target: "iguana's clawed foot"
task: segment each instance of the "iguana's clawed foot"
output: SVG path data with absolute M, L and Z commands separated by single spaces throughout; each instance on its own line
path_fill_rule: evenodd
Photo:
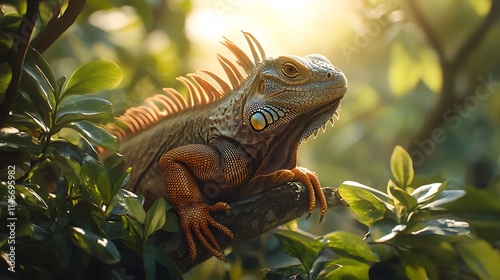
M 320 209 L 321 213 L 320 222 L 321 222 L 327 210 L 327 202 L 323 192 L 319 181 L 315 173 L 305 168 L 301 167 L 295 167 L 292 171 L 295 176 L 294 179 L 300 181 L 305 184 L 308 191 L 309 197 L 309 207 L 308 209 L 309 217 L 312 213 L 316 205 L 316 196 L 317 194 L 320 204 Z
M 197 255 L 196 242 L 195 244 L 194 235 L 207 250 L 219 259 L 224 260 L 224 255 L 209 226 L 216 228 L 230 238 L 234 237 L 232 231 L 212 218 L 210 214 L 212 212 L 224 211 L 229 212 L 230 208 L 227 203 L 219 202 L 213 205 L 207 204 L 203 202 L 187 205 L 178 210 L 182 228 L 187 242 L 191 261 L 195 260 Z

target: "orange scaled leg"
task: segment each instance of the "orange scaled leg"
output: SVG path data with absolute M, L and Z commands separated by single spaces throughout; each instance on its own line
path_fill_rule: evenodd
M 328 205 L 320 184 L 320 183 L 315 173 L 305 168 L 301 167 L 297 167 L 290 171 L 295 175 L 294 179 L 300 181 L 305 184 L 308 191 L 309 197 L 309 207 L 308 209 L 309 217 L 312 213 L 315 207 L 316 203 L 316 195 L 318 196 L 320 204 L 320 209 L 321 213 L 320 222 L 321 222 L 327 210 Z
M 195 261 L 197 254 L 197 250 L 194 235 L 207 250 L 219 259 L 224 259 L 224 255 L 209 226 L 210 226 L 220 231 L 230 238 L 234 237 L 232 231 L 212 218 L 210 213 L 220 211 L 230 212 L 227 203 L 221 202 L 211 205 L 204 202 L 199 186 L 199 182 L 206 182 L 211 181 L 220 174 L 220 153 L 208 145 L 195 145 L 188 145 L 179 147 L 168 152 L 161 157 L 160 164 L 164 179 L 166 197 L 176 210 L 180 218 L 181 225 L 188 245 L 190 260 Z

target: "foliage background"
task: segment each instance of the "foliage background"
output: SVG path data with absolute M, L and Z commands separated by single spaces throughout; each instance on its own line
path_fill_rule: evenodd
M 245 44 L 239 30 L 249 31 L 257 37 L 269 55 L 319 53 L 326 56 L 347 75 L 350 89 L 342 105 L 340 120 L 316 139 L 302 145 L 299 151 L 299 164 L 315 170 L 324 185 L 337 186 L 346 180 L 354 180 L 384 190 L 389 176 L 389 159 L 394 146 L 399 144 L 406 148 L 414 160 L 416 173 L 453 180 L 458 189 L 465 185 L 488 190 L 495 196 L 500 196 L 500 86 L 500 69 L 498 4 L 497 0 L 347 1 L 286 1 L 282 0 L 264 1 L 221 0 L 205 1 L 161 1 L 89 0 L 78 20 L 44 55 L 58 76 L 68 75 L 81 64 L 96 59 L 109 59 L 117 63 L 123 71 L 124 78 L 120 88 L 100 94 L 113 102 L 115 113 L 120 113 L 166 86 L 181 87 L 174 77 L 203 67 L 222 74 L 213 53 L 226 51 L 217 43 L 223 35 L 241 45 Z M 232 269 L 227 272 L 221 263 L 208 263 L 192 273 L 194 279 L 199 273 L 231 273 L 235 278 L 244 271 L 276 266 L 288 261 L 280 251 L 277 240 L 268 234 L 259 239 L 234 247 L 239 253 Z M 317 234 L 323 234 L 339 228 L 359 234 L 365 233 L 355 221 L 340 211 L 330 211 L 321 225 L 316 225 L 317 217 L 299 221 L 300 227 Z M 273 258 L 262 258 L 272 253 Z
M 327 185 L 336 186 L 347 178 L 354 178 L 363 182 L 377 184 L 386 181 L 387 161 L 394 146 L 400 144 L 407 148 L 416 162 L 416 170 L 431 173 L 439 172 L 445 177 L 484 188 L 499 171 L 499 116 L 498 77 L 500 55 L 497 51 L 499 24 L 496 16 L 474 46 L 458 57 L 454 57 L 466 41 L 470 39 L 489 11 L 493 1 L 444 0 L 437 3 L 426 0 L 411 5 L 406 1 L 265 1 L 217 0 L 207 1 L 89 1 L 77 22 L 47 51 L 46 56 L 56 73 L 67 74 L 84 62 L 97 58 L 110 59 L 118 63 L 124 72 L 122 87 L 108 94 L 118 113 L 167 86 L 182 88 L 174 77 L 203 68 L 222 73 L 214 57 L 215 52 L 226 52 L 219 42 L 223 36 L 245 46 L 240 30 L 252 32 L 261 42 L 268 55 L 322 53 L 347 75 L 350 88 L 341 110 L 341 118 L 333 129 L 301 147 L 300 163 L 316 171 Z M 443 94 L 443 60 L 457 59 L 452 95 Z M 443 142 L 422 148 L 432 136 L 434 127 L 444 129 Z M 483 80 L 490 81 L 490 85 L 478 99 L 466 98 L 475 95 L 476 87 L 483 85 Z M 445 109 L 439 117 L 431 116 L 440 101 L 445 103 Z M 429 27 L 438 47 L 431 44 L 425 29 Z M 416 8 L 420 11 L 428 26 L 423 25 L 417 20 Z M 429 125 L 432 129 L 422 132 Z

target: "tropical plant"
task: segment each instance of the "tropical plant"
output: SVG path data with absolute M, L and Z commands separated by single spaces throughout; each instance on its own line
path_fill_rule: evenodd
M 282 230 L 275 233 L 285 253 L 299 260 L 300 264 L 272 270 L 266 275 L 266 279 L 282 279 L 289 277 L 296 279 L 454 279 L 497 279 L 500 275 L 496 267 L 500 260 L 500 255 L 488 242 L 476 234 L 479 228 L 474 228 L 466 221 L 456 219 L 461 217 L 456 207 L 465 201 L 474 201 L 474 197 L 467 197 L 465 190 L 447 190 L 448 181 L 441 183 L 430 183 L 428 179 L 416 179 L 411 158 L 403 148 L 397 146 L 392 154 L 390 166 L 393 177 L 388 181 L 387 194 L 359 183 L 350 181 L 344 182 L 339 188 L 339 193 L 349 204 L 355 219 L 369 229 L 363 238 L 347 232 L 337 231 L 316 238 L 291 230 Z M 498 201 L 489 200 L 484 208 L 491 212 L 498 211 Z M 491 216 L 477 214 L 475 222 L 482 218 L 482 223 L 492 222 Z M 497 226 L 500 220 L 497 216 L 494 220 Z

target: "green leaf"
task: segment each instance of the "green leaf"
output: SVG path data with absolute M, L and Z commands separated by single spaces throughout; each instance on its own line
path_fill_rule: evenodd
M 319 246 L 323 248 L 329 248 L 341 255 L 345 257 L 345 252 L 351 256 L 359 257 L 365 260 L 372 262 L 378 262 L 378 260 L 373 253 L 366 243 L 360 237 L 350 233 L 341 231 L 337 231 L 316 239 L 313 244 L 316 246 Z
M 420 256 L 411 252 L 404 251 L 400 251 L 399 254 L 401 258 L 401 261 L 407 275 L 408 279 L 428 279 L 426 271 Z
M 103 129 L 88 121 L 83 120 L 79 121 L 70 123 L 67 127 L 72 128 L 79 132 L 81 136 L 88 140 L 91 144 L 113 150 L 114 151 L 118 151 L 119 147 L 119 140 L 114 136 L 110 134 Z
M 112 89 L 118 86 L 122 79 L 123 74 L 120 68 L 114 62 L 107 60 L 101 60 L 99 61 L 89 62 L 79 67 L 70 77 L 67 82 L 62 94 L 65 97 L 72 95 L 78 95 L 91 93 L 95 93 L 100 91 Z
M 152 251 L 152 246 L 148 246 L 148 242 L 144 244 L 143 255 L 143 264 L 145 272 L 145 279 L 148 280 L 152 280 L 157 279 L 156 274 L 156 262 L 155 257 Z
M 28 89 L 35 89 L 35 91 L 28 91 L 31 100 L 36 103 L 40 102 L 42 104 L 46 107 L 47 113 L 52 111 L 56 103 L 56 95 L 59 89 L 55 76 L 46 60 L 34 49 L 30 47 L 27 52 L 23 68 L 23 74 L 19 85 L 21 90 L 26 82 L 22 79 L 29 78 L 31 85 Z
M 68 123 L 76 121 L 87 120 L 96 123 L 105 123 L 113 120 L 111 103 L 105 99 L 93 97 L 77 97 L 65 99 L 58 109 L 56 123 L 57 128 L 53 128 L 58 130 L 63 127 Z
M 464 241 L 457 244 L 457 250 L 460 256 L 467 266 L 481 279 L 500 279 L 500 271 L 498 267 L 500 263 L 500 254 L 498 251 L 491 247 L 491 245 L 485 241 L 481 239 L 469 239 L 471 240 Z
M 418 58 L 412 56 L 410 52 L 406 49 L 404 44 L 400 41 L 396 41 L 392 46 L 390 52 L 390 58 L 389 71 L 388 75 L 390 87 L 396 96 L 401 96 L 414 88 L 420 78 L 420 70 Z
M 45 212 L 44 210 L 49 210 L 48 206 L 45 201 L 35 190 L 39 190 L 40 192 L 40 186 L 32 184 L 27 184 L 25 185 L 16 185 L 16 193 L 20 195 L 21 197 L 26 203 L 28 205 L 35 208 L 40 208 L 37 210 L 41 210 Z
M 64 139 L 55 139 L 51 140 L 50 146 L 53 150 L 54 153 L 57 154 L 61 155 L 67 158 L 70 158 L 78 162 L 82 162 L 84 160 L 83 159 L 88 155 L 77 146 L 69 142 Z
M 321 248 L 314 245 L 318 243 L 313 244 L 313 239 L 303 235 L 297 232 L 288 230 L 279 230 L 275 232 L 275 234 L 279 241 L 283 251 L 290 256 L 297 258 L 302 264 L 307 272 L 310 273 L 314 263 L 319 256 L 321 252 Z
M 102 205 L 108 205 L 111 199 L 110 194 L 111 188 L 109 178 L 103 165 L 92 157 L 88 156 L 83 159 L 81 167 L 80 176 L 80 190 L 83 195 L 93 204 L 98 208 L 101 209 Z
M 16 97 L 16 104 L 14 104 L 13 111 L 19 113 L 30 114 L 34 116 L 41 122 L 40 127 L 51 127 L 51 117 L 53 108 L 46 98 L 46 90 L 41 82 L 28 73 L 25 75 L 23 74 L 18 89 L 18 93 Z
M 144 222 L 144 227 L 145 231 L 144 236 L 144 241 L 146 241 L 151 234 L 162 228 L 165 223 L 166 219 L 167 203 L 163 198 L 158 198 L 154 203 L 147 212 Z
M 432 49 L 428 48 L 422 47 L 419 52 L 419 59 L 420 63 L 419 63 L 421 74 L 422 81 L 426 84 L 429 89 L 435 93 L 439 92 L 442 86 L 442 72 L 437 55 Z
M 166 221 L 163 227 L 162 228 L 163 231 L 178 233 L 181 232 L 180 223 L 179 217 L 171 211 L 167 211 L 166 216 Z
M 350 258 L 343 257 L 328 263 L 327 267 L 324 274 L 318 279 L 353 279 L 369 279 L 369 273 L 370 265 Z
M 50 129 L 38 118 L 35 120 L 30 116 L 22 112 L 16 112 L 14 107 L 11 115 L 8 116 L 6 122 L 6 126 L 16 127 L 18 129 L 22 131 L 41 131 L 48 132 Z M 17 97 L 19 97 L 23 94 L 18 94 Z M 13 106 L 16 107 L 16 104 Z M 30 110 L 25 110 L 28 111 Z
M 423 225 L 421 229 L 417 230 L 412 227 L 412 235 L 426 235 L 430 234 L 437 235 L 466 235 L 470 233 L 469 223 L 465 222 L 458 221 L 442 218 L 444 219 L 438 219 L 427 221 L 421 225 Z
M 5 128 L 0 130 L 0 139 L 1 141 L 0 150 L 7 151 L 15 152 L 20 150 L 21 151 L 27 151 L 35 155 L 36 155 L 41 151 L 41 147 L 40 147 L 37 139 L 30 135 L 24 132 L 21 132 L 16 129 L 9 129 Z
M 418 204 L 427 204 L 436 199 L 439 194 L 446 188 L 446 182 L 445 184 L 439 183 L 435 183 L 431 184 L 425 185 L 419 187 L 412 192 L 411 196 L 417 199 Z
M 99 236 L 87 230 L 77 227 L 71 227 L 69 233 L 71 239 L 76 246 L 81 249 L 88 254 L 92 256 L 97 258 L 105 263 L 111 265 L 120 263 L 121 258 L 120 254 L 116 246 L 112 242 L 105 238 Z
M 417 199 L 413 197 L 405 191 L 396 186 L 392 180 L 389 180 L 388 187 L 388 193 L 394 198 L 397 209 L 398 208 L 400 216 L 401 214 L 407 213 L 413 210 L 417 205 Z
M 390 164 L 391 171 L 398 186 L 403 190 L 411 184 L 414 178 L 414 173 L 412 160 L 408 153 L 401 147 L 401 146 L 397 145 L 394 150 L 391 157 Z
M 10 67 L 8 63 L 7 62 L 4 62 L 0 63 L 0 103 L 2 103 L 4 99 L 5 95 L 5 93 L 12 79 L 12 72 Z
M 407 227 L 405 225 L 401 225 L 395 222 L 394 220 L 386 218 L 375 222 L 370 228 L 370 235 L 375 242 L 386 242 L 396 237 L 399 233 L 404 231 Z
M 117 216 L 113 217 L 111 215 L 107 217 L 108 219 L 100 223 L 100 227 L 107 238 L 112 239 L 110 240 L 119 239 L 126 237 L 129 233 L 128 223 L 125 217 L 121 216 Z M 111 218 L 113 219 L 111 221 L 110 218 Z
M 129 191 L 124 189 L 120 189 L 115 195 L 112 200 L 110 204 L 110 208 L 114 207 L 114 205 L 119 204 L 123 207 L 127 209 L 127 215 L 131 217 L 136 220 L 142 224 L 144 223 L 146 215 L 143 205 L 144 199 Z M 142 235 L 142 230 L 141 233 Z
M 467 193 L 463 190 L 444 190 L 439 194 L 435 200 L 430 203 L 426 204 L 422 209 L 429 209 L 438 210 L 437 207 L 441 206 L 454 201 L 464 196 Z
M 103 163 L 110 177 L 111 183 L 114 185 L 112 194 L 114 195 L 120 188 L 124 187 L 127 182 L 128 182 L 128 178 L 125 174 L 130 174 L 131 169 L 126 169 L 124 160 L 122 155 L 117 153 L 113 153 L 104 159 Z
M 305 271 L 303 266 L 301 265 L 292 265 L 285 267 L 276 269 L 272 269 L 268 272 L 266 274 L 264 277 L 265 280 L 273 280 L 294 279 L 309 279 L 307 272 Z
M 160 248 L 150 243 L 146 243 L 144 246 L 144 251 L 153 256 L 155 261 L 160 264 L 167 269 L 168 275 L 169 275 L 168 279 L 183 279 L 183 277 L 182 273 L 177 265 L 169 255 L 168 255 L 163 251 L 159 249 Z
M 491 2 L 486 0 L 470 0 L 466 2 L 470 5 L 477 14 L 482 17 L 486 16 L 490 10 Z
M 350 205 L 349 209 L 354 212 L 356 220 L 370 227 L 372 223 L 383 218 L 387 210 L 387 206 L 378 198 L 367 190 L 356 187 L 355 182 L 344 182 L 338 189 L 340 196 Z

